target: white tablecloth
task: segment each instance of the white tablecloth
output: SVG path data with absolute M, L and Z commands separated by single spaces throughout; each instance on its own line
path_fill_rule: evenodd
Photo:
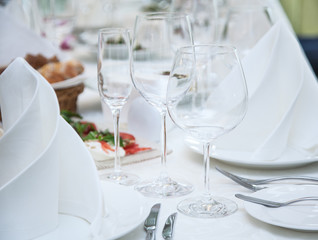
M 309 175 L 318 177 L 318 163 L 311 164 L 300 167 L 285 169 L 268 170 L 264 169 L 254 169 L 229 165 L 215 159 L 211 159 L 211 167 L 210 171 L 211 183 L 211 189 L 213 194 L 229 198 L 235 201 L 238 205 L 238 211 L 232 215 L 223 218 L 215 219 L 203 219 L 191 218 L 179 213 L 177 217 L 174 240 L 208 240 L 212 239 L 223 240 L 234 240 L 246 239 L 265 240 L 318 239 L 318 233 L 302 232 L 287 229 L 270 225 L 255 219 L 249 215 L 244 208 L 242 201 L 234 197 L 234 193 L 252 193 L 219 173 L 213 168 L 217 165 L 222 168 L 236 173 L 253 177 L 265 177 L 281 175 Z M 167 164 L 170 175 L 187 180 L 195 186 L 195 191 L 189 195 L 183 197 L 166 199 L 145 198 L 147 202 L 151 205 L 158 202 L 162 203 L 158 224 L 157 239 L 162 239 L 161 232 L 166 218 L 172 213 L 176 211 L 177 205 L 182 199 L 200 194 L 203 190 L 203 156 L 189 149 L 184 142 L 184 135 L 181 130 L 174 127 L 168 131 L 167 144 L 174 151 L 168 157 Z M 108 111 L 106 118 L 103 116 L 98 94 L 99 93 L 87 87 L 84 92 L 79 98 L 79 113 L 83 116 L 85 120 L 94 121 L 98 123 L 105 121 L 110 128 L 111 118 Z M 159 176 L 160 170 L 160 159 L 156 158 L 151 160 L 121 167 L 124 170 L 136 174 L 143 179 L 148 179 L 154 176 Z M 123 240 L 136 240 L 145 239 L 145 234 L 142 224 L 128 234 L 120 238 Z M 284 19 L 288 22 L 286 15 L 277 0 L 268 0 L 274 9 L 277 17 Z M 96 66 L 91 63 L 87 65 L 88 72 L 92 74 L 86 85 L 94 86 Z M 125 108 L 122 120 L 122 130 L 127 129 L 127 117 Z M 99 172 L 102 174 L 104 170 Z
M 239 208 L 237 212 L 230 216 L 217 219 L 200 219 L 188 217 L 180 213 L 178 214 L 174 238 L 176 240 L 206 240 L 215 239 L 222 240 L 253 239 L 257 240 L 310 239 L 318 239 L 318 233 L 300 232 L 270 225 L 255 219 L 246 213 L 242 201 L 234 197 L 234 193 L 251 193 L 251 191 L 245 189 L 219 173 L 213 168 L 217 165 L 220 167 L 243 175 L 259 177 L 283 175 L 309 175 L 318 177 L 318 163 L 295 168 L 274 170 L 250 169 L 246 167 L 240 167 L 229 165 L 213 159 L 211 159 L 211 168 L 210 172 L 211 180 L 211 189 L 213 194 L 229 198 L 233 200 L 237 203 Z M 157 239 L 161 239 L 161 233 L 165 220 L 171 213 L 175 212 L 178 202 L 185 198 L 200 194 L 203 190 L 203 156 L 190 150 L 183 141 L 184 137 L 182 131 L 176 128 L 172 128 L 167 135 L 168 145 L 173 151 L 168 157 L 167 164 L 169 173 L 173 176 L 185 179 L 190 182 L 195 186 L 195 191 L 189 195 L 183 197 L 168 199 L 145 198 L 150 205 L 158 202 L 162 202 L 158 225 Z M 90 89 L 86 89 L 79 99 L 79 111 L 85 118 L 98 122 L 104 121 L 99 100 L 98 93 Z M 148 179 L 154 176 L 159 176 L 160 168 L 160 158 L 130 165 L 123 166 L 123 170 L 135 173 L 143 179 Z M 142 224 L 130 233 L 120 238 L 123 240 L 139 240 L 145 238 L 145 234 Z M 125 124 L 122 125 L 124 130 Z

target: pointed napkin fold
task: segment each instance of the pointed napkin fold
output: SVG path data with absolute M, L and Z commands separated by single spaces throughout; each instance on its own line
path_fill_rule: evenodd
M 286 23 L 279 21 L 270 29 L 242 61 L 243 67 L 246 77 L 249 94 L 249 107 L 246 116 L 238 127 L 231 132 L 221 137 L 216 144 L 217 148 L 222 149 L 249 152 L 250 159 L 257 160 L 274 160 L 280 157 L 287 147 L 292 147 L 300 151 L 304 151 L 313 156 L 318 150 L 318 126 L 317 122 L 318 116 L 318 89 L 317 80 L 294 34 L 290 30 Z
M 60 115 L 56 96 L 50 84 L 22 58 L 17 58 L 0 76 L 0 101 L 4 133 L 0 140 L 0 239 L 31 239 L 53 230 L 58 226 L 58 212 L 68 214 L 86 219 L 91 225 L 93 235 L 97 235 L 99 230 L 103 212 L 102 195 L 97 172 L 92 157 L 79 137 Z

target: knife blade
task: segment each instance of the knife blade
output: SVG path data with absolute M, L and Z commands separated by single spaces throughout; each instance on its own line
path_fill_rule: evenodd
M 174 224 L 177 213 L 176 211 L 175 213 L 171 214 L 167 219 L 164 226 L 162 233 L 162 237 L 166 240 L 172 240 L 173 232 L 174 228 Z
M 147 234 L 146 236 L 146 240 L 154 240 L 155 238 L 155 234 L 156 230 L 157 220 L 159 212 L 161 205 L 162 204 L 158 203 L 154 205 L 153 206 L 151 209 L 149 214 L 144 223 L 144 228 Z

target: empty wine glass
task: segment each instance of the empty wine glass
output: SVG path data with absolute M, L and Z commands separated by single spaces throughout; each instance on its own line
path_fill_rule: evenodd
M 128 30 L 124 28 L 107 28 L 99 30 L 98 45 L 98 89 L 102 101 L 108 105 L 113 115 L 114 131 L 115 156 L 114 161 L 114 171 L 110 173 L 102 175 L 100 178 L 116 182 L 123 185 L 133 185 L 138 181 L 138 177 L 134 174 L 126 173 L 121 171 L 120 156 L 119 152 L 120 147 L 119 123 L 121 110 L 126 103 L 131 92 L 132 88 L 130 73 L 130 35 Z
M 214 42 L 217 40 L 218 16 L 218 5 L 217 7 L 218 1 L 216 0 L 173 0 L 172 3 L 172 9 L 177 12 L 185 12 L 189 14 L 194 40 L 194 43 L 199 44 L 205 43 L 205 44 Z
M 233 45 L 239 50 L 241 55 L 245 56 L 249 51 L 261 38 L 271 27 L 274 21 L 271 9 L 267 6 L 261 4 L 257 2 L 249 1 L 251 2 L 244 2 L 241 4 L 233 4 L 229 6 L 222 34 L 222 43 Z
M 174 123 L 192 137 L 203 143 L 204 163 L 204 170 L 205 174 L 204 179 L 205 191 L 202 196 L 186 199 L 178 204 L 178 210 L 183 213 L 190 216 L 204 218 L 213 218 L 229 215 L 236 211 L 237 207 L 236 203 L 225 198 L 212 196 L 210 192 L 209 169 L 210 148 L 212 157 L 214 149 L 213 141 L 220 136 L 234 129 L 242 120 L 245 115 L 247 108 L 247 88 L 243 71 L 235 48 L 227 46 L 213 45 L 195 45 L 181 48 L 176 55 L 173 68 L 170 74 L 167 93 L 167 105 L 169 114 Z
M 164 197 L 181 196 L 190 192 L 193 190 L 192 185 L 182 181 L 171 179 L 167 173 L 166 164 L 167 153 L 166 142 L 166 117 L 167 113 L 166 104 L 166 96 L 167 86 L 169 79 L 169 74 L 172 67 L 174 55 L 176 51 L 179 47 L 193 43 L 190 25 L 188 16 L 182 13 L 169 13 L 150 13 L 138 15 L 135 22 L 133 39 L 132 44 L 132 53 L 131 72 L 134 86 L 145 99 L 161 113 L 161 162 L 162 170 L 160 175 L 157 179 L 143 181 L 134 188 L 147 196 L 156 197 Z
M 51 0 L 47 1 L 37 0 L 32 2 L 34 5 L 34 11 L 38 14 L 41 34 L 47 38 L 55 45 L 63 48 L 63 42 L 67 40 L 71 35 L 75 25 L 77 13 L 77 6 L 78 2 L 75 0 Z

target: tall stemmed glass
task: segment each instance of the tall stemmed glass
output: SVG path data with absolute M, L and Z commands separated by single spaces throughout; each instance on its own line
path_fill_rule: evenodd
M 235 4 L 229 6 L 222 33 L 221 40 L 222 43 L 236 46 L 238 49 L 241 56 L 243 57 L 247 54 L 272 26 L 274 22 L 272 11 L 269 7 L 262 5 L 256 1 L 253 0 L 248 3 L 243 2 L 240 4 L 241 1 L 235 1 L 234 0 Z
M 247 88 L 243 71 L 235 48 L 226 46 L 208 45 L 196 45 L 182 48 L 181 48 L 176 55 L 173 68 L 170 74 L 170 80 L 168 85 L 167 98 L 168 111 L 170 116 L 174 123 L 192 137 L 203 143 L 204 163 L 204 177 L 205 191 L 202 196 L 186 199 L 178 204 L 178 210 L 183 213 L 190 216 L 204 218 L 213 218 L 229 215 L 236 211 L 237 207 L 236 203 L 225 198 L 212 196 L 210 192 L 209 169 L 209 164 L 210 150 L 213 157 L 214 146 L 213 143 L 216 138 L 232 130 L 241 122 L 245 115 L 248 101 Z M 190 69 L 194 69 L 193 73 Z
M 108 105 L 111 110 L 113 116 L 114 130 L 115 155 L 114 164 L 114 171 L 108 174 L 102 175 L 102 179 L 110 180 L 123 185 L 133 185 L 138 181 L 138 177 L 133 174 L 122 172 L 121 169 L 119 149 L 120 145 L 119 124 L 121 110 L 126 103 L 131 92 L 132 86 L 130 72 L 130 46 L 130 35 L 128 30 L 123 28 L 107 28 L 99 30 L 98 45 L 98 89 L 102 101 Z
M 166 142 L 166 117 L 167 113 L 166 102 L 166 93 L 170 70 L 171 70 L 175 53 L 178 48 L 185 45 L 190 45 L 193 43 L 191 30 L 188 16 L 182 13 L 171 13 L 147 13 L 136 17 L 134 32 L 132 43 L 132 53 L 131 72 L 134 86 L 145 99 L 149 103 L 157 109 L 161 115 L 161 164 L 162 168 L 160 176 L 156 179 L 143 181 L 134 188 L 147 196 L 156 197 L 171 197 L 184 195 L 192 191 L 193 186 L 183 181 L 177 181 L 170 178 L 166 166 L 167 153 Z

